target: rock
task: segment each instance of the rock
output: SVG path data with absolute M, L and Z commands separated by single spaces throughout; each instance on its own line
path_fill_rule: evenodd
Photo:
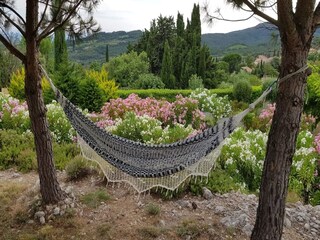
M 191 240 L 191 236 L 189 235 L 187 235 L 185 240 Z
M 70 205 L 72 202 L 73 201 L 69 198 L 66 198 L 64 201 L 65 204 Z
M 241 227 L 245 226 L 249 220 L 249 218 L 247 214 L 244 213 L 240 215 L 236 220 L 240 226 Z
M 304 229 L 308 231 L 310 230 L 310 225 L 311 224 L 307 223 L 304 225 Z
M 53 211 L 53 214 L 57 216 L 58 215 L 60 214 L 60 208 L 59 207 L 55 207 Z
M 214 210 L 215 213 L 217 214 L 225 212 L 225 207 L 221 206 L 217 206 Z
M 164 220 L 160 220 L 159 223 L 160 227 L 165 227 L 165 225 L 166 225 Z
M 43 216 L 39 218 L 39 220 L 42 225 L 45 224 L 46 221 L 45 220 L 44 216 Z
M 70 206 L 71 208 L 75 208 L 75 203 L 71 203 Z
M 19 178 L 20 176 L 20 174 L 18 173 L 13 173 L 12 178 Z
M 33 224 L 34 222 L 34 220 L 29 220 L 28 219 L 27 224 Z
M 203 193 L 203 197 L 207 200 L 208 200 L 213 198 L 213 195 L 211 191 L 205 187 L 202 188 Z
M 242 228 L 242 231 L 248 236 L 250 236 L 252 232 L 253 228 L 253 225 L 252 225 L 248 223 Z
M 68 186 L 69 187 L 66 187 L 65 191 L 68 195 L 69 194 L 71 193 L 73 189 L 72 190 L 72 186 Z
M 36 218 L 40 218 L 45 216 L 45 212 L 43 211 L 39 211 L 35 213 L 34 217 Z
M 177 201 L 178 205 L 182 208 L 192 208 L 192 206 L 190 202 L 191 201 L 183 200 L 179 200 L 181 201 Z
M 291 228 L 292 224 L 290 220 L 288 219 L 290 218 L 285 217 L 284 222 L 285 227 L 287 228 Z

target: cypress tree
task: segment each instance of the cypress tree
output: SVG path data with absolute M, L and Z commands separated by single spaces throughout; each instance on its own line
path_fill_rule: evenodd
M 164 53 L 162 62 L 161 75 L 161 79 L 163 83 L 164 83 L 166 88 L 171 88 L 171 89 L 175 87 L 175 78 L 173 74 L 173 69 L 171 53 L 170 47 L 168 42 L 166 39 L 164 47 Z
M 203 80 L 205 79 L 206 71 L 207 60 L 206 57 L 206 46 L 202 46 L 200 52 L 199 62 L 198 71 L 198 76 L 200 76 Z
M 109 48 L 107 43 L 106 45 L 106 63 L 110 62 L 109 61 Z
M 184 30 L 185 26 L 183 18 L 183 14 L 182 16 L 178 11 L 176 26 L 177 24 L 177 36 L 179 37 L 183 37 L 185 29 Z
M 201 44 L 201 26 L 200 13 L 200 9 L 199 4 L 194 4 L 193 11 L 192 9 L 191 21 L 190 26 L 192 34 L 196 36 L 196 46 L 200 48 Z
M 57 29 L 56 29 L 54 33 L 54 69 L 57 70 L 58 70 L 60 65 L 68 62 L 67 44 L 66 43 L 65 32 L 63 28 L 61 27 Z M 54 1 L 53 14 L 55 14 L 55 9 L 58 8 L 61 3 L 61 0 L 56 0 Z

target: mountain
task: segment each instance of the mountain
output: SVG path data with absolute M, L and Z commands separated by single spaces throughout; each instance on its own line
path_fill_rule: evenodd
M 106 58 L 106 45 L 108 45 L 109 57 L 110 58 L 120 55 L 122 53 L 126 52 L 128 44 L 137 42 L 141 35 L 143 31 L 137 30 L 136 31 L 124 32 L 126 31 L 109 32 L 111 33 L 100 32 L 92 36 L 83 39 L 79 42 L 75 44 L 68 42 L 68 53 L 71 60 L 87 65 L 93 62 L 104 62 Z
M 202 35 L 202 42 L 210 48 L 212 54 L 218 57 L 230 53 L 237 53 L 243 55 L 271 54 L 275 48 L 272 43 L 271 37 L 272 33 L 278 34 L 277 29 L 272 25 L 268 23 L 262 23 L 254 27 L 228 33 L 208 33 Z M 142 35 L 142 31 L 137 30 L 128 32 L 120 31 L 108 33 L 102 32 L 98 33 L 94 36 L 83 39 L 80 43 L 73 46 L 69 43 L 68 49 L 70 58 L 73 60 L 87 65 L 94 61 L 103 62 L 105 61 L 105 57 L 106 45 L 109 44 L 109 57 L 111 58 L 119 55 L 122 53 L 126 52 L 128 44 L 137 42 Z M 314 36 L 320 36 L 320 32 L 318 30 Z M 279 45 L 276 46 L 279 50 Z

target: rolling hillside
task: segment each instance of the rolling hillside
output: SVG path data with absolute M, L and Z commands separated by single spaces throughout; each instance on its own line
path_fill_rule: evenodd
M 228 53 L 238 53 L 242 55 L 250 55 L 267 54 L 273 51 L 272 44 L 270 43 L 271 37 L 271 32 L 278 32 L 273 26 L 267 23 L 263 23 L 254 27 L 228 33 L 211 33 L 202 35 L 202 40 L 210 49 L 212 54 L 218 57 Z M 74 61 L 87 65 L 94 61 L 103 62 L 105 61 L 106 44 L 109 44 L 109 57 L 111 58 L 119 55 L 122 53 L 126 52 L 128 44 L 137 42 L 143 31 L 137 30 L 136 31 L 126 32 L 122 31 L 107 33 L 101 32 L 92 37 L 86 38 L 80 43 L 74 46 L 69 45 L 68 49 L 70 58 Z M 314 36 L 320 36 L 319 31 Z

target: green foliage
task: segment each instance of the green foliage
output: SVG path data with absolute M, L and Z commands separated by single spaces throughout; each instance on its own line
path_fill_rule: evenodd
M 61 63 L 61 66 L 59 67 L 59 71 L 55 71 L 54 78 L 54 82 L 56 86 L 64 95 L 64 96 L 74 104 L 77 105 L 79 104 L 80 88 L 80 83 L 85 77 L 85 73 L 80 65 L 75 64 Z
M 100 189 L 93 192 L 88 193 L 82 196 L 80 200 L 89 207 L 92 208 L 97 208 L 101 203 L 102 202 L 106 201 L 110 199 L 110 196 L 106 193 L 105 189 Z
M 191 76 L 189 80 L 189 88 L 193 90 L 197 89 L 198 88 L 202 88 L 204 87 L 202 78 L 198 76 L 195 74 L 191 75 Z
M 249 82 L 245 80 L 240 80 L 234 84 L 233 93 L 235 99 L 239 101 L 248 102 L 248 104 L 251 100 L 252 90 L 252 88 Z
M 222 59 L 222 61 L 227 62 L 229 65 L 229 73 L 233 73 L 236 72 L 236 73 L 240 71 L 240 64 L 242 59 L 241 55 L 237 54 L 229 54 L 225 56 Z
M 36 160 L 34 150 L 34 145 L 33 136 L 31 133 L 27 133 L 21 134 L 14 130 L 0 130 L 0 169 L 7 169 L 12 167 L 17 166 L 19 170 L 25 172 L 30 170 L 35 169 L 36 164 Z
M 25 72 L 24 68 L 20 68 L 22 69 L 18 70 L 12 74 L 9 87 L 8 90 L 11 96 L 20 100 L 24 100 L 25 98 L 25 92 L 24 88 L 25 82 Z
M 159 214 L 161 209 L 160 210 L 160 206 L 156 204 L 152 203 L 150 203 L 146 205 L 146 211 L 149 215 L 153 215 L 154 216 Z
M 118 98 L 117 97 L 116 91 L 118 90 L 118 86 L 116 84 L 114 80 L 109 79 L 109 74 L 103 66 L 100 71 L 94 70 L 90 70 L 86 71 L 86 76 L 90 78 L 95 79 L 98 84 L 100 89 L 102 90 L 105 101 L 107 101 L 110 99 Z
M 78 155 L 71 160 L 71 161 L 67 163 L 65 169 L 68 176 L 69 180 L 77 180 L 84 177 L 88 175 L 89 171 L 86 161 L 82 156 Z
M 133 89 L 161 89 L 165 87 L 165 85 L 161 80 L 161 78 L 153 74 L 150 73 L 146 74 L 140 74 L 138 80 L 132 83 L 129 87 Z
M 319 82 L 320 76 L 320 69 L 314 67 L 313 69 L 313 73 L 308 77 L 307 84 L 307 90 L 308 92 L 305 107 L 305 111 L 319 118 L 320 118 L 320 80 Z
M 162 123 L 158 120 L 147 116 L 137 116 L 134 112 L 129 112 L 124 116 L 123 120 L 117 123 L 115 128 L 112 129 L 112 133 L 125 138 L 135 141 L 151 144 L 162 144 L 175 142 L 179 140 L 184 139 L 194 130 L 191 126 L 185 127 L 180 124 L 173 124 L 170 128 L 169 126 L 163 129 L 161 128 Z
M 178 226 L 177 230 L 177 234 L 181 237 L 191 236 L 190 237 L 190 239 L 193 240 L 198 239 L 202 233 L 206 232 L 207 230 L 206 226 L 204 226 L 197 222 L 190 220 L 186 220 L 188 221 L 183 221 L 181 225 Z
M 142 89 L 136 90 L 129 90 L 121 89 L 117 91 L 117 93 L 120 98 L 127 98 L 130 94 L 134 93 L 138 95 L 138 96 L 142 98 L 153 97 L 157 99 L 161 99 L 164 98 L 169 101 L 172 102 L 176 100 L 176 95 L 181 95 L 185 97 L 189 96 L 191 94 L 192 90 L 188 90 L 184 89 L 185 90 L 165 89 L 154 89 L 140 90 Z M 228 96 L 228 99 L 233 100 L 234 98 L 233 93 L 233 89 L 231 88 L 225 88 L 221 89 L 213 89 L 209 90 L 211 94 L 217 94 L 217 96 L 221 97 Z M 252 95 L 250 101 L 250 102 L 254 100 L 261 95 L 261 86 L 253 86 L 252 89 Z
M 68 61 L 68 54 L 66 40 L 65 34 L 65 30 L 63 27 L 59 27 L 59 28 L 55 30 L 54 35 L 54 69 L 57 70 L 64 67 L 65 63 L 66 65 Z M 56 0 L 54 1 L 53 2 L 55 7 L 59 8 L 63 0 Z M 53 9 L 53 12 L 55 12 L 55 8 L 51 8 Z M 57 16 L 58 18 L 60 17 L 58 16 Z
M 63 143 L 59 144 L 55 142 L 53 144 L 53 156 L 55 164 L 55 167 L 60 170 L 61 170 L 65 169 L 66 165 L 76 156 L 80 154 L 80 149 L 73 143 Z
M 3 88 L 5 88 L 9 86 L 12 73 L 16 72 L 17 70 L 21 68 L 21 62 L 2 45 L 0 45 L 0 89 Z
M 166 88 L 172 89 L 175 88 L 175 78 L 173 74 L 173 69 L 171 52 L 169 44 L 167 40 L 165 42 L 163 60 L 162 58 L 161 75 L 161 79 L 163 83 L 164 83 Z
M 99 86 L 96 80 L 90 77 L 87 77 L 81 82 L 80 87 L 79 106 L 83 109 L 88 109 L 89 112 L 100 112 L 101 108 L 105 102 L 106 98 L 105 100 L 104 94 L 102 90 Z
M 200 180 L 196 178 L 192 179 L 189 185 L 190 190 L 193 194 L 197 195 L 201 195 L 202 193 L 202 188 L 205 187 L 214 192 L 222 194 L 232 191 L 236 191 L 241 189 L 241 187 L 237 181 L 231 177 L 232 176 L 225 171 L 219 168 L 215 168 L 217 169 L 212 170 L 207 178 Z
M 117 83 L 119 83 L 121 87 L 128 87 L 132 83 L 136 81 L 139 77 L 139 75 L 148 73 L 149 69 L 149 64 L 147 58 L 147 54 L 144 52 L 137 54 L 137 52 L 132 51 L 129 53 L 123 54 L 110 60 L 107 66 L 107 70 L 109 71 L 109 76 L 111 79 L 115 79 Z

